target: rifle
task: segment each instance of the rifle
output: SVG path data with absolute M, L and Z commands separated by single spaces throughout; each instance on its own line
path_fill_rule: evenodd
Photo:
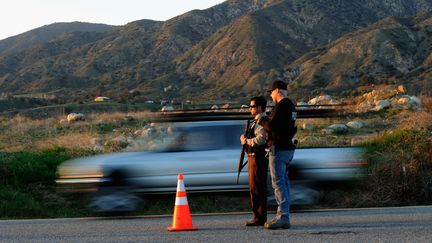
M 243 144 L 238 164 L 238 170 L 237 181 L 237 185 L 239 182 L 239 178 L 241 171 L 247 163 L 247 160 L 246 162 L 242 162 L 244 161 L 244 156 L 247 148 L 247 144 Z M 250 124 L 250 120 L 248 118 L 247 123 L 245 129 L 244 135 L 245 135 L 247 139 L 248 136 L 248 132 Z

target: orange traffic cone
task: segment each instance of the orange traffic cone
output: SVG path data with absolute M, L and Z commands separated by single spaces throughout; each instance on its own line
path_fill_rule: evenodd
M 193 226 L 187 199 L 186 192 L 183 180 L 183 174 L 179 172 L 178 176 L 178 180 L 175 204 L 172 227 L 166 228 L 170 231 L 186 231 L 197 230 L 198 228 Z

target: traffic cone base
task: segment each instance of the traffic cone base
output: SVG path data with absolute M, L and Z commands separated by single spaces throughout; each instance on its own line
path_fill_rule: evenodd
M 180 173 L 178 176 L 178 180 L 175 204 L 172 227 L 166 228 L 170 231 L 191 231 L 199 229 L 193 226 L 190 211 L 188 204 L 186 193 L 183 180 L 183 175 Z

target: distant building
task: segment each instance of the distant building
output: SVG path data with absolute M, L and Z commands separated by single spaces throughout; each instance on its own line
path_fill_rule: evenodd
M 97 97 L 93 100 L 97 102 L 106 101 L 111 101 L 111 98 L 102 96 L 98 96 L 100 97 Z

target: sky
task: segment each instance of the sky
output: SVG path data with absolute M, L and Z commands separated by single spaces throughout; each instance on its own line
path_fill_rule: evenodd
M 75 21 L 95 23 L 100 23 L 112 25 L 123 25 L 136 20 L 146 19 L 159 20 L 166 20 L 194 9 L 205 9 L 225 1 L 226 0 L 1 0 L 0 29 L 0 40 L 46 25 L 58 22 L 71 22 Z

